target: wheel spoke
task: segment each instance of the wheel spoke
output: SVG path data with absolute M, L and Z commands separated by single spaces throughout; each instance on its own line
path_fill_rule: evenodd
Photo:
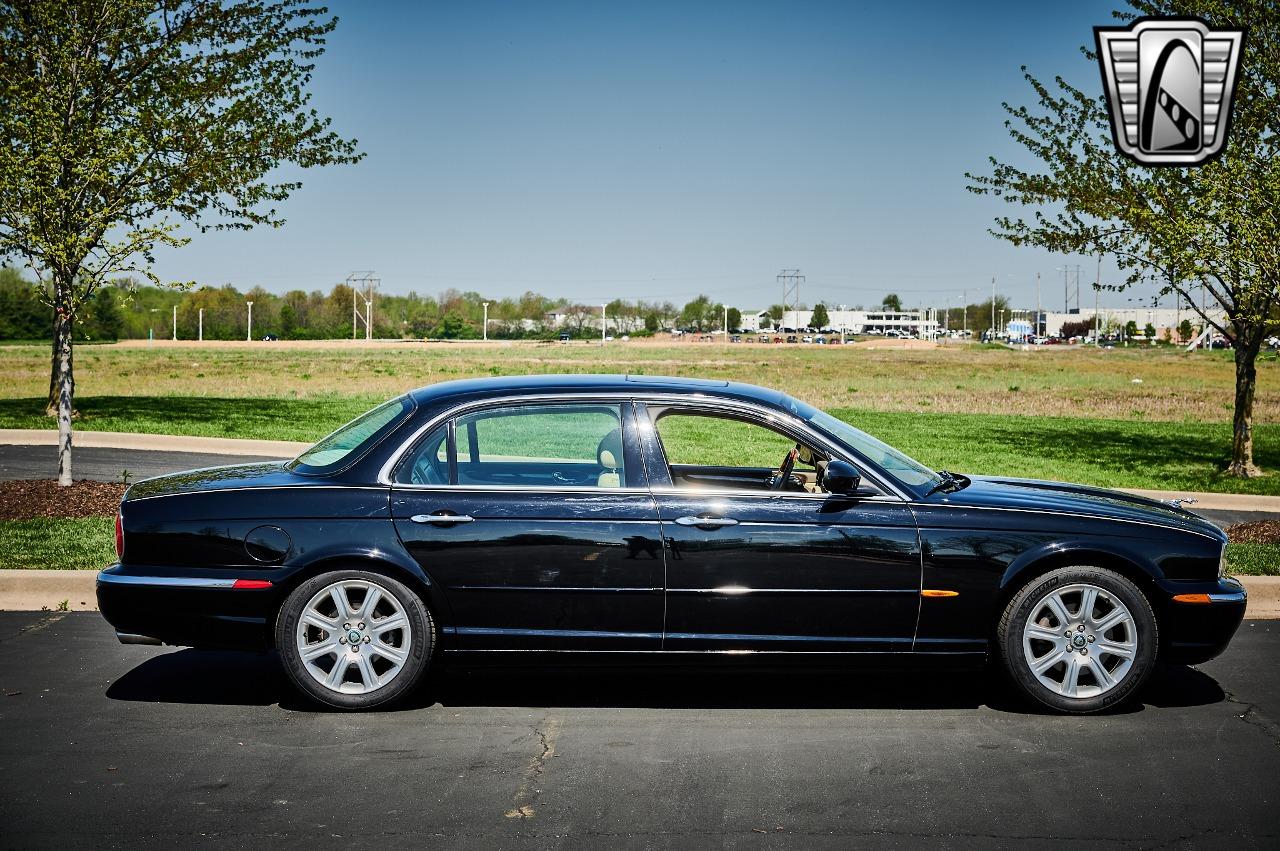
M 1102 635 L 1121 623 L 1130 619 L 1129 613 L 1124 609 L 1118 607 L 1110 612 L 1094 625 L 1094 630 L 1100 640 Z
M 1136 653 L 1136 646 L 1132 643 L 1120 643 L 1100 640 L 1094 646 L 1094 652 L 1097 654 L 1105 653 L 1125 659 L 1133 659 Z
M 346 589 L 339 585 L 335 585 L 330 588 L 330 596 L 334 603 L 337 611 L 337 620 L 342 621 L 350 618 L 351 614 L 350 605 L 346 593 Z
M 389 660 L 398 666 L 403 664 L 407 658 L 407 654 L 403 649 L 375 641 L 365 647 L 371 652 Z
M 1054 593 L 1043 602 L 1051 611 L 1059 623 L 1059 627 L 1063 627 L 1071 621 L 1065 606 L 1058 593 Z
M 371 620 L 373 612 L 382 596 L 381 590 L 376 587 L 371 587 L 366 594 L 366 595 L 356 616 L 367 622 Z
M 1029 625 L 1026 629 L 1025 636 L 1030 639 L 1034 639 L 1051 642 L 1057 645 L 1063 640 L 1063 636 L 1058 632 L 1048 628 L 1037 625 Z
M 328 618 L 313 610 L 305 611 L 301 618 L 302 623 L 313 626 L 331 634 L 338 630 L 340 624 L 333 620 Z
M 1080 657 L 1072 652 L 1066 662 L 1066 668 L 1061 685 L 1064 694 L 1071 697 L 1075 697 L 1078 689 L 1078 679 L 1081 667 Z
M 1093 673 L 1098 686 L 1104 690 L 1108 689 L 1114 685 L 1116 681 L 1112 675 L 1107 669 L 1103 663 L 1099 655 L 1095 653 L 1094 655 L 1087 657 L 1089 665 Z
M 375 637 L 379 637 L 390 631 L 402 628 L 408 623 L 407 618 L 398 613 L 379 621 L 370 623 L 370 631 Z
M 339 653 L 341 646 L 335 641 L 328 640 L 314 644 L 302 647 L 299 651 L 301 658 L 306 662 L 310 662 L 331 653 Z
M 1064 660 L 1068 654 L 1064 651 L 1059 649 L 1038 658 L 1031 663 L 1032 670 L 1038 677 L 1058 663 Z
M 364 686 L 366 690 L 372 690 L 379 685 L 378 679 L 368 659 L 367 654 L 362 653 L 355 655 L 355 664 L 359 671 Z
M 343 680 L 346 671 L 350 663 L 349 658 L 344 654 L 339 654 L 333 667 L 328 674 L 325 683 L 330 688 L 335 690 L 339 688 Z
M 1091 587 L 1086 587 L 1081 593 L 1081 602 L 1077 618 L 1081 620 L 1090 621 L 1098 596 L 1098 589 Z

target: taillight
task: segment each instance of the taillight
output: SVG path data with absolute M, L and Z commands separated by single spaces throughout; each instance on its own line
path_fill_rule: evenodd
M 118 511 L 115 521 L 115 546 L 118 560 L 123 558 L 124 546 L 122 518 L 122 513 Z

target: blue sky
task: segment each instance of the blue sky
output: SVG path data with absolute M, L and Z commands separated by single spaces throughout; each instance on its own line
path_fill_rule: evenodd
M 1022 305 L 1034 305 L 1036 272 L 1043 276 L 1046 307 L 1061 307 L 1063 263 L 1083 265 L 1082 301 L 1091 305 L 1095 260 L 1008 246 L 985 232 L 1002 205 L 965 192 L 965 170 L 983 170 L 986 155 L 1018 156 L 1003 126 L 1002 100 L 1029 101 L 1019 66 L 1098 89 L 1098 71 L 1078 53 L 1092 38 L 1092 25 L 1113 23 L 1107 3 L 918 4 L 860 9 L 856 3 L 446 3 L 336 2 L 330 7 L 342 19 L 314 78 L 315 105 L 345 134 L 357 137 L 368 157 L 358 165 L 304 172 L 304 186 L 282 209 L 289 222 L 283 229 L 198 236 L 187 248 L 159 254 L 157 271 L 163 278 L 273 290 L 327 288 L 354 269 L 376 269 L 386 291 L 436 293 L 451 287 L 501 297 L 531 289 L 595 303 L 615 297 L 685 300 L 700 291 L 745 308 L 777 302 L 776 273 L 797 266 L 807 275 L 803 301 L 871 305 L 893 290 L 909 305 L 981 300 L 996 275 L 999 289 Z M 1124 304 L 1129 294 L 1104 296 L 1104 303 Z

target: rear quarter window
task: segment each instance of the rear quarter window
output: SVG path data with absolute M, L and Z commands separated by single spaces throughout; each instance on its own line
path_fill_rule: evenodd
M 358 417 L 332 433 L 301 454 L 289 464 L 289 468 L 302 474 L 321 475 L 337 471 L 355 461 L 404 421 L 413 410 L 413 402 L 407 395 L 391 400 Z

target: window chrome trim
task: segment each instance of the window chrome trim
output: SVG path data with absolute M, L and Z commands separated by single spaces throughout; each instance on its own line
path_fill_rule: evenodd
M 776 424 L 779 428 L 795 430 L 832 456 L 856 464 L 894 502 L 906 503 L 915 499 L 913 495 L 881 476 L 869 462 L 854 459 L 849 449 L 808 426 L 802 418 L 756 404 L 705 393 L 681 394 L 626 391 L 589 391 L 578 394 L 571 392 L 519 394 L 473 400 L 446 409 L 413 431 L 388 458 L 379 471 L 376 483 L 395 489 L 418 489 L 424 486 L 400 484 L 392 481 L 392 473 L 417 441 L 442 423 L 475 410 L 524 403 L 553 403 L 570 404 L 587 402 L 675 404 L 722 412 L 728 409 Z M 632 492 L 650 493 L 665 492 L 652 488 L 601 488 L 593 486 L 575 486 L 571 492 L 596 492 L 609 493 Z M 496 491 L 523 488 L 543 492 L 561 492 L 561 488 L 551 489 L 538 486 L 496 486 Z M 476 490 L 478 485 L 430 485 L 452 492 L 460 490 Z M 755 490 L 733 491 L 721 490 L 713 493 L 737 493 L 760 495 Z M 834 495 L 803 494 L 804 496 L 828 498 Z M 687 489 L 673 489 L 685 494 L 700 492 Z

